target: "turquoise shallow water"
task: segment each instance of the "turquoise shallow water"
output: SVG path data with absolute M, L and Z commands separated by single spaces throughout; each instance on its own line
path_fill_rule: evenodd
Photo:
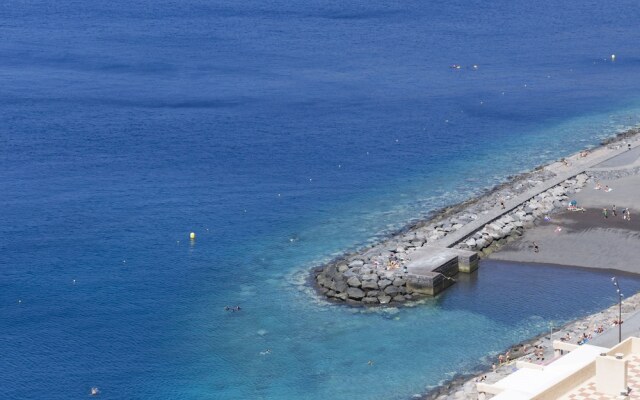
M 461 372 L 470 371 L 506 346 L 614 302 L 606 273 L 486 263 L 475 278 L 462 282 L 440 297 L 412 309 L 368 313 L 318 302 L 304 282 L 310 268 L 347 249 L 355 249 L 443 206 L 469 198 L 515 174 L 583 148 L 640 121 L 637 7 L 632 1 L 606 5 L 596 2 L 412 2 L 250 2 L 156 1 L 95 3 L 66 0 L 54 3 L 34 1 L 0 3 L 0 120 L 0 355 L 0 398 L 83 398 L 94 385 L 109 399 L 327 398 L 404 399 Z M 637 278 L 624 277 L 629 292 L 637 289 Z M 224 312 L 225 304 L 243 306 L 240 313 Z M 190 230 L 199 236 L 193 245 L 187 240 Z

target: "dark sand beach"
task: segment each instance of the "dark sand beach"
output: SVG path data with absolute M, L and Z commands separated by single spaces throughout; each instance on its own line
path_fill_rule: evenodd
M 584 211 L 565 211 L 550 215 L 548 220 L 542 222 L 536 227 L 526 230 L 521 239 L 508 244 L 489 257 L 493 259 L 526 262 L 533 262 L 616 270 L 635 273 L 640 273 L 640 265 L 637 261 L 640 256 L 640 220 L 637 209 L 637 199 L 640 194 L 640 176 L 636 175 L 602 182 L 613 189 L 609 192 L 594 189 L 593 184 L 575 195 L 575 199 Z M 623 218 L 624 208 L 630 208 L 631 221 Z M 534 242 L 540 247 L 537 253 L 533 249 Z M 616 204 L 616 216 L 611 208 Z M 607 218 L 604 217 L 604 208 L 607 208 Z

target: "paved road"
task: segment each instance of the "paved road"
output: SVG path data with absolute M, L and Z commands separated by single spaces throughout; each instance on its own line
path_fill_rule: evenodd
M 627 151 L 617 157 L 607 160 L 600 164 L 594 166 L 594 168 L 600 168 L 607 169 L 612 168 L 625 167 L 636 162 L 640 157 L 640 147 L 636 147 L 629 151 Z

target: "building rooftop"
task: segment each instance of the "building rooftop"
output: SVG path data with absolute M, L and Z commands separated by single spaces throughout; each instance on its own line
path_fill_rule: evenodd
M 554 347 L 559 354 L 565 351 L 570 353 L 559 357 L 549 364 L 544 366 L 520 361 L 516 363 L 517 370 L 494 384 L 478 383 L 477 388 L 481 400 L 488 395 L 494 395 L 493 400 L 599 400 L 640 399 L 640 338 L 631 337 L 610 349 L 591 345 L 578 346 L 559 341 L 554 341 Z

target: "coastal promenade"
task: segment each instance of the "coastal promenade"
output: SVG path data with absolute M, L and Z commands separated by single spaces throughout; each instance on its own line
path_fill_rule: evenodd
M 555 186 L 604 162 L 612 159 L 629 151 L 626 146 L 618 146 L 619 148 L 610 148 L 604 146 L 594 150 L 587 157 L 573 156 L 566 159 L 571 164 L 567 167 L 561 162 L 556 162 L 545 167 L 556 175 L 555 176 L 520 194 L 504 201 L 505 208 L 501 208 L 499 205 L 479 215 L 477 219 L 465 225 L 457 231 L 450 233 L 437 241 L 434 245 L 445 247 L 451 247 L 460 242 L 493 221 L 512 211 L 519 206 L 537 195 Z M 640 146 L 637 142 L 631 144 L 631 148 L 634 149 Z

